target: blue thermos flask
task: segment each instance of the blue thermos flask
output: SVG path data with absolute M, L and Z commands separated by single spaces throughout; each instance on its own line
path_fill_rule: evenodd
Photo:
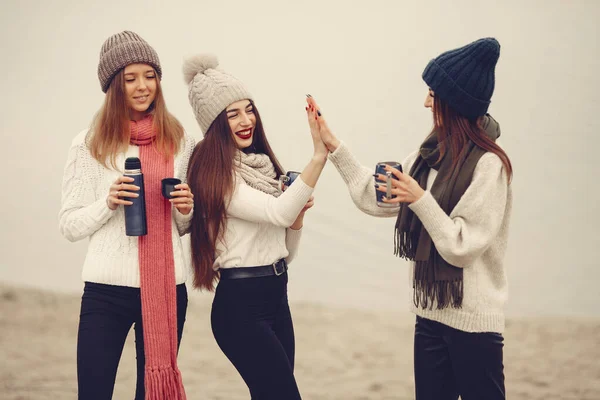
M 132 178 L 135 180 L 131 184 L 138 186 L 141 189 L 138 191 L 139 197 L 135 198 L 126 198 L 134 204 L 124 206 L 125 214 L 126 236 L 142 236 L 147 234 L 147 226 L 144 187 L 144 181 L 139 158 L 135 157 L 130 157 L 125 160 L 124 175 Z

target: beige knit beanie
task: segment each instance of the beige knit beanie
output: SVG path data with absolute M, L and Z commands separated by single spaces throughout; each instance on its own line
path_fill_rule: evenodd
M 162 72 L 159 59 L 157 53 L 148 43 L 135 33 L 130 31 L 124 31 L 109 37 L 104 43 L 100 52 L 100 58 L 98 68 L 98 76 L 101 85 L 102 91 L 106 93 L 111 82 L 115 75 L 129 64 L 138 63 L 142 63 L 151 65 L 157 73 L 160 80 L 162 76 Z
M 235 102 L 246 99 L 252 100 L 252 97 L 242 82 L 218 68 L 218 60 L 216 56 L 209 54 L 200 54 L 188 58 L 184 61 L 183 68 L 184 79 L 188 86 L 189 91 L 188 96 L 197 120 L 204 135 L 212 123 L 216 118 L 226 107 Z

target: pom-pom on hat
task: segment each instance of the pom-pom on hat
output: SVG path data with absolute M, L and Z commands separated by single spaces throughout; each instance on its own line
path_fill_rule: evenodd
M 188 94 L 190 105 L 191 105 L 201 129 L 204 135 L 216 118 L 226 107 L 235 102 L 246 99 L 252 100 L 252 96 L 241 81 L 220 69 L 217 57 L 211 54 L 200 54 L 185 59 L 183 66 L 184 79 L 188 86 L 189 93 Z

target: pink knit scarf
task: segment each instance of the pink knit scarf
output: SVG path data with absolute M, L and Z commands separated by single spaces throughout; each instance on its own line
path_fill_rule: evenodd
M 153 128 L 152 117 L 148 116 L 142 120 L 130 122 L 131 136 L 130 143 L 140 147 L 140 159 L 144 176 L 146 210 L 148 234 L 139 238 L 139 255 L 142 314 L 145 358 L 145 400 L 186 400 L 181 375 L 177 365 L 177 309 L 171 219 L 171 204 L 161 195 L 161 179 L 173 176 L 174 170 L 173 157 L 165 157 L 159 153 L 153 144 L 157 134 Z

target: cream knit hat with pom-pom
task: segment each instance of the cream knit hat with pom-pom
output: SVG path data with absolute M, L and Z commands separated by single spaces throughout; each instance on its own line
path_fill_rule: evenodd
M 189 94 L 188 95 L 190 104 L 192 107 L 203 134 L 205 134 L 215 119 L 226 107 L 235 102 L 246 99 L 252 100 L 252 97 L 242 82 L 231 75 L 225 72 L 218 67 L 218 60 L 216 56 L 209 54 L 200 54 L 188 58 L 184 61 L 183 68 L 183 72 L 185 81 L 188 85 Z

